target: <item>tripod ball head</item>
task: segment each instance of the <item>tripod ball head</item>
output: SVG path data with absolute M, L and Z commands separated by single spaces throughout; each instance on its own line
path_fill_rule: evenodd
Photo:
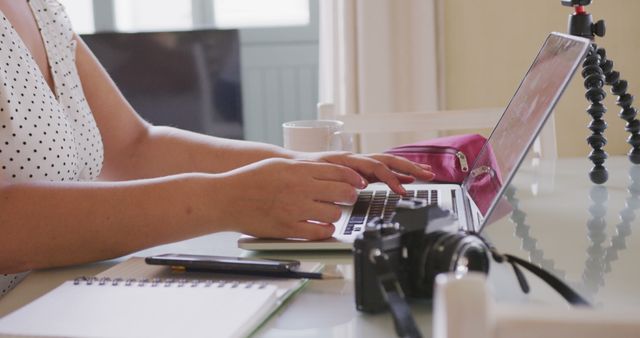
M 586 38 L 593 39 L 597 36 L 600 37 L 604 37 L 606 30 L 605 22 L 601 19 L 594 23 L 593 20 L 592 15 L 586 12 L 581 5 L 576 8 L 576 12 L 569 16 L 568 28 L 569 34 Z M 570 0 L 574 2 L 582 1 L 584 0 Z
M 590 0 L 561 0 L 562 5 L 565 6 L 571 7 L 576 6 L 586 6 L 590 5 L 592 1 Z
M 599 20 L 593 25 L 592 30 L 593 28 L 593 34 L 599 37 L 604 37 L 604 36 L 606 32 L 606 26 L 604 21 L 603 20 Z

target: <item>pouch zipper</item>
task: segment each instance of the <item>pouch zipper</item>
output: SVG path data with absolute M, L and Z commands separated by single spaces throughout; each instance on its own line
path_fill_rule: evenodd
M 455 155 L 459 159 L 461 167 L 461 170 L 464 172 L 468 172 L 469 170 L 468 162 L 466 156 L 463 152 L 459 151 L 457 151 Z
M 459 161 L 462 172 L 468 172 L 469 170 L 468 161 L 466 156 L 463 152 L 451 147 L 441 147 L 431 146 L 417 145 L 415 146 L 409 146 L 399 147 L 392 151 L 392 153 L 399 153 L 406 152 L 410 150 L 414 150 L 418 151 L 422 150 L 430 152 L 441 153 L 446 153 L 455 155 Z

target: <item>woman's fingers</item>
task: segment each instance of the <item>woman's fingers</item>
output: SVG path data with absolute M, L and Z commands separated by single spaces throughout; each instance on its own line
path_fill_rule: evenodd
M 320 160 L 350 168 L 356 171 L 370 182 L 379 181 L 386 183 L 394 192 L 401 194 L 406 193 L 401 184 L 411 183 L 416 178 L 423 180 L 431 180 L 436 176 L 429 170 L 432 168 L 428 165 L 420 165 L 403 158 L 387 154 L 359 155 L 355 155 L 347 153 L 324 154 L 318 159 Z
M 399 181 L 403 184 L 407 184 L 412 183 L 415 181 L 415 177 L 408 175 L 401 174 L 399 173 L 395 173 Z
M 426 180 L 431 180 L 435 178 L 435 174 L 431 170 L 431 166 L 427 165 L 418 164 L 403 158 L 387 154 L 373 154 L 375 155 L 370 155 L 370 157 L 387 165 L 391 170 L 395 171 L 412 176 L 419 179 Z
M 311 174 L 315 179 L 323 181 L 330 181 L 347 183 L 353 187 L 361 189 L 366 187 L 368 183 L 366 182 L 364 178 L 353 169 L 349 167 L 328 163 L 312 163 L 313 165 L 308 169 L 312 169 Z
M 304 215 L 305 220 L 315 221 L 325 223 L 332 223 L 336 222 L 340 219 L 342 212 L 342 208 L 336 204 L 321 202 L 311 202 L 308 206 Z
M 311 240 L 320 240 L 330 238 L 333 234 L 335 230 L 335 226 L 333 224 L 329 223 L 310 221 L 300 221 L 295 223 L 288 227 L 286 231 L 284 231 L 285 235 L 282 237 L 289 238 L 297 238 Z
M 351 205 L 355 203 L 357 199 L 357 192 L 355 188 L 348 184 L 340 182 L 322 181 L 316 181 L 316 184 L 312 185 L 310 189 L 313 189 L 314 200 L 320 202 L 335 203 Z
M 406 192 L 402 185 L 401 179 L 384 163 L 371 157 L 363 156 L 339 156 L 335 158 L 331 158 L 332 163 L 336 163 L 348 167 L 352 168 L 370 181 L 380 181 L 385 183 L 395 192 L 401 194 L 405 194 Z

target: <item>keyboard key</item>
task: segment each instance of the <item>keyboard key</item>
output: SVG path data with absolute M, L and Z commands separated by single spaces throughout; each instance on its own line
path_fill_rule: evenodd
M 345 227 L 344 234 L 347 235 L 351 234 L 354 228 L 355 227 L 351 224 L 349 224 Z
M 401 196 L 391 191 L 379 191 L 361 191 L 357 200 L 354 205 L 352 213 L 343 232 L 346 235 L 361 231 L 364 225 L 369 223 L 375 218 L 380 218 L 385 222 L 390 222 L 393 215 L 401 198 L 416 198 L 429 199 L 431 196 L 431 200 L 437 203 L 437 192 L 429 196 L 429 190 L 409 190 L 406 196 Z

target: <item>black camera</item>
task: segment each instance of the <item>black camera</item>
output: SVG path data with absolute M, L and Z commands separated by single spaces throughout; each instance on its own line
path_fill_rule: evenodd
M 393 288 L 399 288 L 402 297 L 406 296 L 416 298 L 431 298 L 433 294 L 433 286 L 436 275 L 443 272 L 465 273 L 469 271 L 489 272 L 489 249 L 483 240 L 477 235 L 458 229 L 455 220 L 449 213 L 433 205 L 420 204 L 418 200 L 404 204 L 400 203 L 391 221 L 387 223 L 378 218 L 367 223 L 365 230 L 354 242 L 355 289 L 357 310 L 372 313 L 384 311 L 388 308 L 388 298 L 385 292 L 385 282 Z

